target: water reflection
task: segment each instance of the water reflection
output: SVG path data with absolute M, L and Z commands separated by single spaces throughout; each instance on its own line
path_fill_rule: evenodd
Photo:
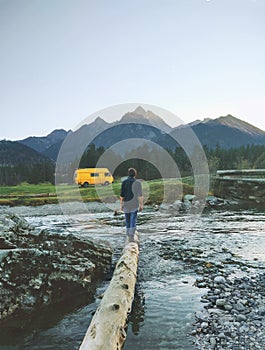
M 140 287 L 144 289 L 145 296 L 143 300 L 144 304 L 139 305 L 135 304 L 134 313 L 135 317 L 129 320 L 128 333 L 124 349 L 129 350 L 135 349 L 139 350 L 156 349 L 175 349 L 186 350 L 192 348 L 191 339 L 186 336 L 191 330 L 191 323 L 195 311 L 199 310 L 199 299 L 202 292 L 192 286 L 194 279 L 189 276 L 183 276 L 183 279 L 175 279 L 162 282 L 156 281 L 143 282 Z
M 144 323 L 145 309 L 145 299 L 143 287 L 138 283 L 137 283 L 135 291 L 135 294 L 133 303 L 132 307 L 132 311 L 129 316 L 128 323 L 128 328 L 132 327 L 131 328 L 131 330 L 134 335 L 138 335 L 141 327 Z

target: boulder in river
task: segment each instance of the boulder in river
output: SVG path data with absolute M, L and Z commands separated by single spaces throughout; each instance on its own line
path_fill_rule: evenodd
M 95 288 L 95 282 L 103 278 L 106 273 L 110 270 L 112 257 L 112 250 L 107 244 L 101 243 L 72 234 L 56 233 L 50 233 L 46 230 L 34 228 L 25 220 L 15 215 L 1 215 L 0 220 L 0 286 L 1 292 L 0 323 L 16 318 L 21 318 L 25 314 L 30 315 L 34 312 L 44 307 L 75 298 L 79 295 L 93 293 Z

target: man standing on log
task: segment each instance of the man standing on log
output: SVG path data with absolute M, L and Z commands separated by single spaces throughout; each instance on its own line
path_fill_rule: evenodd
M 126 223 L 126 233 L 130 241 L 134 241 L 134 237 L 136 229 L 137 215 L 138 211 L 142 211 L 143 207 L 143 201 L 142 186 L 140 181 L 136 180 L 137 172 L 134 168 L 128 168 L 128 178 L 123 181 L 121 189 L 120 200 L 121 211 L 124 211 L 125 215 Z

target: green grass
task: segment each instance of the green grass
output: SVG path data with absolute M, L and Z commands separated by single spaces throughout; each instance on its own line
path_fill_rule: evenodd
M 5 195 L 12 196 L 32 194 L 54 193 L 56 192 L 55 190 L 55 186 L 50 183 L 45 183 L 34 185 L 26 183 L 21 183 L 20 185 L 14 186 L 0 186 L 0 195 L 1 197 Z
M 58 203 L 58 201 L 68 202 L 78 200 L 80 200 L 80 194 L 84 202 L 98 201 L 102 201 L 106 200 L 114 202 L 119 199 L 121 185 L 121 181 L 119 180 L 108 186 L 99 186 L 97 187 L 91 186 L 87 188 L 77 188 L 76 185 L 63 185 L 57 186 L 57 194 L 56 191 L 56 187 L 50 183 L 46 183 L 34 185 L 26 183 L 16 186 L 0 186 L 0 205 L 8 205 L 12 206 L 21 205 L 30 205 L 34 206 L 38 205 Z M 182 182 L 176 179 L 169 179 L 164 181 L 160 179 L 157 180 L 143 181 L 143 191 L 148 204 L 155 203 L 160 204 L 166 196 L 168 202 L 173 202 L 177 199 L 182 199 L 182 196 L 188 193 L 193 193 L 192 178 L 184 178 Z
M 193 186 L 188 184 L 186 184 L 178 180 L 170 179 L 164 181 L 160 180 L 152 180 L 148 182 L 149 186 L 149 191 L 150 191 L 148 203 L 162 203 L 162 202 L 165 198 L 167 202 L 173 202 L 178 199 L 181 200 L 183 196 L 184 195 L 189 193 L 192 194 L 193 192 Z

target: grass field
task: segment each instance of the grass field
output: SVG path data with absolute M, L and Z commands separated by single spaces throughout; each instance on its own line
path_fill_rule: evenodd
M 68 202 L 80 199 L 80 194 L 84 202 L 97 201 L 102 201 L 106 200 L 111 201 L 116 201 L 119 197 L 121 184 L 121 180 L 116 180 L 112 185 L 106 186 L 91 186 L 87 188 L 79 188 L 75 185 L 61 185 L 56 187 L 49 183 L 33 185 L 25 183 L 15 186 L 0 186 L 0 205 L 8 205 L 12 206 L 19 205 L 38 205 L 58 203 L 60 201 Z M 167 200 L 172 202 L 177 199 L 181 199 L 183 195 L 188 193 L 193 194 L 193 182 L 191 177 L 181 178 L 182 182 L 176 179 L 143 181 L 142 184 L 145 198 L 147 199 L 147 203 L 161 203 L 166 196 Z

